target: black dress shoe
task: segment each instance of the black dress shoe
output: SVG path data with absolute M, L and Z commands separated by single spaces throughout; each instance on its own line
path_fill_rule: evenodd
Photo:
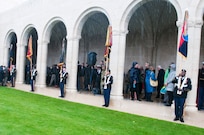
M 175 121 L 179 120 L 179 118 L 175 117 L 174 120 Z
M 59 96 L 60 98 L 64 98 L 64 96 Z
M 106 104 L 102 105 L 104 107 L 107 105 L 104 105 Z
M 180 121 L 184 123 L 184 119 L 182 118 L 180 118 Z

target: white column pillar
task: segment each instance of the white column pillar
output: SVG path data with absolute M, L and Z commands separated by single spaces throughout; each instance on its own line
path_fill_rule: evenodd
M 38 42 L 38 47 L 37 62 L 37 70 L 38 74 L 36 80 L 36 86 L 39 87 L 45 87 L 46 85 L 46 77 L 47 61 L 47 54 L 49 41 L 41 41 L 43 42 Z
M 196 21 L 190 26 L 188 32 L 189 32 L 189 36 L 188 53 L 188 57 L 187 59 L 188 63 L 186 67 L 187 67 L 187 77 L 188 75 L 191 79 L 192 83 L 192 89 L 188 94 L 187 101 L 186 103 L 188 108 L 195 109 L 196 109 L 196 101 L 197 91 L 198 73 L 199 65 L 200 53 L 201 37 L 201 33 L 203 22 L 204 21 Z
M 16 83 L 21 84 L 25 83 L 24 82 L 25 68 L 25 61 L 26 57 L 25 52 L 25 46 L 27 45 L 17 44 L 17 55 L 16 64 L 17 74 Z
M 115 30 L 113 28 L 112 35 L 112 39 L 113 43 L 112 44 L 110 58 L 110 67 L 111 73 L 113 76 L 113 86 L 111 92 L 111 96 L 112 98 L 121 99 L 123 98 L 123 86 L 124 68 L 125 55 L 126 41 L 126 34 L 129 32 L 125 31 L 121 31 Z
M 9 58 L 8 54 L 9 56 L 9 46 L 5 45 L 3 48 L 4 52 L 3 50 L 3 64 L 4 66 L 8 66 Z
M 0 43 L 1 44 L 0 49 L 0 59 L 1 57 L 0 61 L 0 65 L 3 65 L 3 60 L 4 56 L 3 52 L 4 54 L 4 48 L 3 44 Z
M 77 84 L 77 65 L 78 59 L 79 43 L 79 39 L 81 38 L 79 35 L 78 37 L 68 38 L 67 47 L 67 54 L 66 63 L 68 74 L 69 74 L 68 77 L 66 88 L 67 89 L 70 91 L 72 91 L 76 92 L 77 90 L 76 86 Z
M 188 34 L 189 38 L 188 43 L 188 55 L 186 60 L 184 59 L 179 55 L 177 55 L 177 75 L 181 70 L 182 69 L 186 69 L 187 71 L 186 76 L 190 78 L 192 82 L 192 89 L 189 93 L 188 91 L 188 96 L 186 100 L 186 108 L 192 110 L 196 110 L 196 102 L 197 90 L 198 72 L 199 66 L 200 52 L 201 34 L 201 30 L 203 22 L 202 21 L 198 21 L 194 22 L 193 21 L 189 21 L 188 26 Z M 178 43 L 179 45 L 180 38 L 180 34 L 178 36 Z M 178 26 L 181 28 L 181 25 Z M 181 29 L 179 30 L 181 31 Z

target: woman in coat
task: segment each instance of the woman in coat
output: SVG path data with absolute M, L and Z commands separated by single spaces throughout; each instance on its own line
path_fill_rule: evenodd
M 155 89 L 156 88 L 150 85 L 150 78 L 155 81 L 156 81 L 156 79 L 153 66 L 150 66 L 148 70 L 147 69 L 145 74 L 146 74 L 145 82 L 146 92 L 146 101 L 150 102 L 154 102 L 153 101 L 151 98 L 152 94 Z

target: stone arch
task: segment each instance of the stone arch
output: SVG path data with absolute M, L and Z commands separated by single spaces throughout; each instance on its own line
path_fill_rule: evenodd
M 110 26 L 110 18 L 107 12 L 103 8 L 99 7 L 91 7 L 82 12 L 77 19 L 75 24 L 73 28 L 73 37 L 70 38 L 79 39 L 79 45 L 77 53 L 78 56 L 76 56 L 80 64 L 87 63 L 88 60 L 87 59 L 89 53 L 91 52 L 95 52 L 97 55 L 97 62 L 95 63 L 99 63 L 101 59 L 103 59 L 105 39 L 106 37 L 106 31 L 109 24 Z M 89 80 L 91 81 L 86 84 L 93 85 L 96 84 L 94 80 L 92 84 L 92 79 Z M 88 89 L 85 84 L 83 88 Z M 77 85 L 77 89 L 80 89 L 79 86 L 80 85 Z M 89 78 L 95 78 L 93 76 Z M 89 88 L 91 89 L 92 86 Z M 81 82 L 77 83 L 80 84 L 80 83 Z
M 98 7 L 92 7 L 88 9 L 87 9 L 84 11 L 83 12 L 78 18 L 76 21 L 74 28 L 73 36 L 76 37 L 82 38 L 81 37 L 81 32 L 83 28 L 83 26 L 87 19 L 92 15 L 96 13 L 101 13 L 105 14 L 105 15 L 108 19 L 109 20 L 109 24 L 111 24 L 110 17 L 106 10 L 102 9 L 104 8 Z
M 123 15 L 122 14 L 122 18 L 120 24 L 121 31 L 127 31 L 128 28 L 128 24 L 131 17 L 135 11 L 137 9 L 142 5 L 145 3 L 146 3 L 150 1 L 154 1 L 152 0 L 138 0 L 134 1 L 131 3 L 129 5 L 126 9 Z M 178 19 L 182 18 L 182 11 L 180 6 L 177 0 L 169 0 L 169 1 L 174 7 L 177 13 L 177 15 Z M 168 0 L 163 0 L 166 1 Z
M 60 17 L 54 17 L 50 19 L 45 26 L 44 31 L 43 29 L 42 40 L 48 42 L 49 44 L 50 40 L 51 32 L 52 29 L 55 25 L 56 24 L 59 22 L 62 22 L 66 27 L 64 20 Z M 68 31 L 66 30 L 65 30 L 66 32 Z M 66 34 L 67 36 L 67 33 Z
M 10 58 L 9 54 L 10 56 L 9 49 L 11 46 L 9 45 L 13 44 L 13 50 L 11 51 L 13 51 L 12 55 L 13 53 L 12 57 L 13 57 L 11 62 L 8 63 L 8 65 L 12 64 L 16 64 L 16 55 L 17 41 L 17 36 L 14 30 L 12 29 L 8 31 L 5 37 L 4 43 L 6 51 L 5 49 L 6 56 L 5 54 L 6 58 L 6 60 L 10 61 L 8 60 L 10 59 L 9 56 Z
M 195 15 L 197 20 L 195 20 L 199 22 L 198 23 L 200 22 L 201 24 L 203 22 L 204 8 L 204 1 L 203 0 L 199 0 L 201 1 L 199 2 L 195 12 Z
M 16 35 L 15 31 L 12 29 L 8 31 L 5 37 L 4 44 L 6 47 L 9 47 L 13 33 L 14 34 Z M 16 42 L 17 44 L 17 40 L 16 38 Z
M 20 77 L 23 81 L 24 82 L 27 84 L 29 84 L 30 80 L 29 82 L 30 77 L 28 77 L 28 75 L 26 71 L 29 71 L 31 66 L 28 59 L 26 57 L 27 49 L 28 49 L 27 45 L 28 47 L 28 41 L 31 34 L 32 36 L 32 47 L 33 51 L 32 60 L 32 65 L 38 64 L 37 63 L 37 54 L 38 50 L 37 48 L 38 44 L 37 39 L 38 41 L 38 34 L 36 29 L 34 25 L 32 24 L 28 24 L 23 30 L 22 34 L 20 40 L 21 38 L 21 44 L 20 42 L 19 47 L 21 47 L 22 54 L 18 54 L 21 59 L 20 61 L 23 62 L 18 65 L 22 66 L 17 68 L 22 68 L 18 70 L 21 70 L 22 74 L 22 76 Z
M 31 24 L 28 25 L 24 28 L 20 39 L 22 39 L 20 41 L 22 42 L 19 44 L 24 45 L 25 45 L 26 47 L 29 36 L 29 33 L 33 30 L 31 29 L 35 29 L 35 26 Z

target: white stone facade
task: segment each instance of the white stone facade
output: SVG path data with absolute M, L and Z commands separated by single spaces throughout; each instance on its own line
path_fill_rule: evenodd
M 144 4 L 155 0 L 80 0 L 29 0 L 22 5 L 0 14 L 0 65 L 7 65 L 8 61 L 8 50 L 11 40 L 11 34 L 15 33 L 17 38 L 16 64 L 18 72 L 17 77 L 17 83 L 23 83 L 24 76 L 25 58 L 26 53 L 25 46 L 27 46 L 27 41 L 29 36 L 29 32 L 34 28 L 37 32 L 38 36 L 37 61 L 37 68 L 38 72 L 37 81 L 37 87 L 45 87 L 48 48 L 48 44 L 50 43 L 50 38 L 52 29 L 56 23 L 61 22 L 65 25 L 67 34 L 66 37 L 68 41 L 67 49 L 66 62 L 69 75 L 67 86 L 67 91 L 76 91 L 77 66 L 77 62 L 80 58 L 79 53 L 79 42 L 81 38 L 81 34 L 84 24 L 89 17 L 95 13 L 103 13 L 107 18 L 110 25 L 112 25 L 113 31 L 113 44 L 111 54 L 110 68 L 114 77 L 114 82 L 111 95 L 116 98 L 122 98 L 123 92 L 123 75 L 127 65 L 130 63 L 125 62 L 126 51 L 126 37 L 129 31 L 128 26 L 131 17 L 137 8 L 141 7 Z M 187 60 L 182 60 L 178 54 L 174 51 L 178 72 L 181 68 L 185 68 L 187 70 L 187 74 L 192 80 L 193 89 L 189 94 L 187 105 L 195 106 L 197 86 L 197 77 L 198 69 L 200 65 L 200 61 L 204 60 L 204 59 L 200 58 L 202 50 L 201 45 L 201 33 L 203 22 L 203 18 L 204 0 L 160 0 L 170 2 L 175 9 L 177 16 L 177 22 L 176 22 L 178 29 L 177 41 L 173 41 L 178 43 L 179 41 L 184 14 L 187 8 L 189 12 L 189 25 L 188 34 L 189 32 L 188 56 Z M 153 64 L 160 64 L 157 61 Z M 169 62 L 165 65 L 167 66 Z

